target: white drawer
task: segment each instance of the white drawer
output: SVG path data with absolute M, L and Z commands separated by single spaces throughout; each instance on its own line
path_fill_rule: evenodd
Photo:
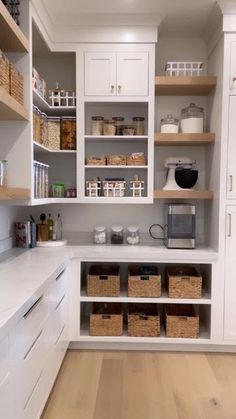
M 1 383 L 9 369 L 10 358 L 9 355 L 9 337 L 7 334 L 0 342 L 0 383 Z
M 21 419 L 21 417 L 18 413 L 18 409 L 16 407 L 15 402 L 13 403 L 14 398 L 13 389 L 13 378 L 10 371 L 7 371 L 0 381 L 0 418 L 3 419 L 14 419 L 18 418 Z
M 65 325 L 63 325 L 61 329 L 57 340 L 52 351 L 51 350 L 50 356 L 47 362 L 47 367 L 46 365 L 45 369 L 47 372 L 47 380 L 50 390 L 51 390 L 63 360 L 65 354 L 68 347 L 68 327 L 65 323 Z
M 45 299 L 47 300 L 50 312 L 53 311 L 60 301 L 63 296 L 65 295 L 66 291 L 66 286 L 67 286 L 66 282 L 67 278 L 67 274 L 66 270 L 64 270 L 56 277 L 51 286 L 45 294 Z

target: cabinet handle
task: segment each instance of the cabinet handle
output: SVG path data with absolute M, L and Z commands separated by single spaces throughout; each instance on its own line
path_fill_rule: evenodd
M 229 222 L 228 223 L 228 237 L 231 237 L 232 221 L 232 216 L 230 212 L 228 215 Z
M 30 314 L 38 305 L 42 299 L 43 297 L 43 295 L 39 297 L 33 304 L 29 309 L 24 315 L 23 317 L 26 319 Z
M 233 177 L 231 174 L 229 177 L 230 184 L 229 185 L 229 192 L 232 192 L 233 190 Z
M 118 85 L 118 93 L 121 93 L 121 90 L 122 86 L 120 85 Z
M 113 85 L 111 85 L 111 93 L 114 93 L 114 90 L 115 86 Z
M 60 278 L 64 273 L 66 269 L 65 267 L 60 273 L 59 275 L 58 273 L 58 275 L 55 279 L 57 282 Z

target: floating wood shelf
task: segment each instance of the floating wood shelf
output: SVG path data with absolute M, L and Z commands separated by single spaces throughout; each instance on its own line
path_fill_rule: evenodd
M 209 200 L 213 199 L 213 191 L 205 190 L 169 190 L 155 190 L 154 193 L 154 198 L 157 199 L 186 199 Z
M 0 48 L 5 51 L 12 52 L 28 52 L 29 48 L 29 43 L 27 39 L 19 27 L 13 19 L 8 11 L 2 2 L 0 0 Z
M 156 95 L 163 96 L 205 96 L 209 94 L 215 87 L 218 79 L 214 76 L 198 76 L 194 77 L 184 76 L 156 76 L 155 81 L 155 91 Z
M 24 188 L 14 188 L 8 187 L 10 188 L 4 187 L 0 187 L 0 201 L 19 200 L 26 200 L 30 199 L 30 189 Z
M 28 119 L 28 114 L 25 108 L 19 103 L 11 96 L 1 87 L 0 88 L 0 120 L 23 120 L 27 121 Z
M 176 134 L 168 133 L 155 133 L 155 146 L 185 146 L 183 145 L 190 146 L 206 145 L 213 144 L 215 141 L 215 134 L 213 133 L 202 133 L 198 134 L 194 133 L 187 133 L 189 134 L 181 133 Z

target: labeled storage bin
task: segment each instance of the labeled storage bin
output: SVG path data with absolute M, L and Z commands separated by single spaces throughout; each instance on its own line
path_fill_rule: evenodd
M 87 296 L 113 297 L 118 297 L 120 294 L 120 277 L 119 266 L 113 265 L 92 265 L 90 268 L 89 273 L 87 277 Z
M 166 335 L 167 337 L 182 338 L 199 338 L 199 317 L 196 313 L 193 305 L 170 304 L 165 306 L 165 317 Z
M 129 266 L 128 283 L 128 297 L 161 297 L 161 277 L 156 266 L 147 266 L 132 265 Z
M 21 73 L 17 70 L 15 66 L 11 63 L 10 66 L 10 95 L 16 99 L 22 106 L 24 102 L 24 94 L 23 89 L 24 91 L 23 84 L 23 77 Z
M 168 298 L 189 298 L 196 299 L 202 297 L 202 277 L 197 271 L 194 267 L 186 266 L 170 266 L 166 268 L 166 275 L 168 294 Z
M 156 337 L 160 336 L 160 317 L 158 313 L 157 306 L 154 304 L 130 304 L 128 311 L 128 336 L 141 337 Z
M 120 303 L 110 303 L 108 304 L 104 303 L 94 303 L 92 312 L 90 316 L 90 336 L 118 336 L 122 335 L 123 331 L 123 315 Z
M 0 87 L 2 87 L 8 94 L 10 90 L 10 79 L 9 75 L 10 71 L 10 63 L 8 59 L 2 51 L 0 49 Z
M 113 179 L 115 180 L 109 180 L 103 181 L 103 188 L 104 196 L 107 197 L 123 197 L 125 196 L 126 182 L 126 181 L 117 180 Z
M 108 165 L 125 166 L 126 164 L 126 156 L 124 155 L 108 155 L 107 158 L 107 165 Z
M 106 156 L 87 156 L 86 159 L 86 164 L 89 165 L 98 166 L 102 166 L 106 165 Z

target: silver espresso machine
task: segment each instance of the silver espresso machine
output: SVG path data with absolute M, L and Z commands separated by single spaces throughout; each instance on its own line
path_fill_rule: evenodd
M 191 204 L 165 204 L 165 215 L 164 242 L 167 248 L 180 249 L 195 249 L 196 222 L 196 206 Z

